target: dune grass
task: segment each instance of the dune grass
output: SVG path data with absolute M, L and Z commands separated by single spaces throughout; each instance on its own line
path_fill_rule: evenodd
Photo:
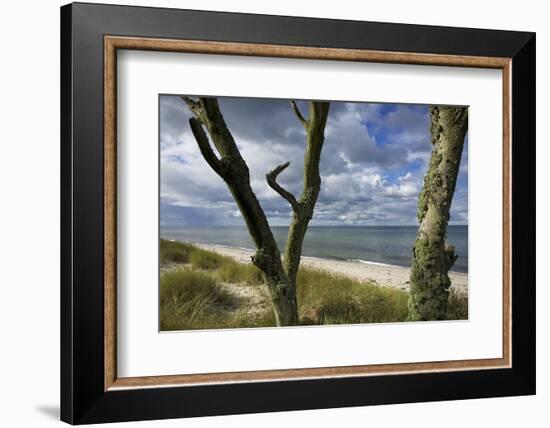
M 212 274 L 188 269 L 176 269 L 162 273 L 160 284 L 160 303 L 161 307 L 160 316 L 161 330 L 180 330 L 214 328 L 227 328 L 250 327 L 273 326 L 275 322 L 273 314 L 268 311 L 257 316 L 250 317 L 245 309 L 238 309 L 239 299 L 220 286 Z
M 373 284 L 360 282 L 346 277 L 320 271 L 300 269 L 297 280 L 297 297 L 301 322 L 305 324 L 350 324 L 392 322 L 404 321 L 407 315 L 407 307 L 408 293 L 394 288 L 377 286 Z
M 193 251 L 195 247 L 191 245 L 175 241 L 161 240 L 160 245 L 160 260 L 161 264 L 174 263 L 187 263 L 189 260 L 189 254 Z
M 219 267 L 217 274 L 217 278 L 221 281 L 231 283 L 244 283 L 248 285 L 261 285 L 264 281 L 262 273 L 257 267 L 251 264 L 243 264 L 231 260 L 231 263 L 226 263 Z
M 234 261 L 229 258 L 223 256 L 216 253 L 204 250 L 194 247 L 190 255 L 190 261 L 194 268 L 206 270 L 214 270 L 219 268 L 223 265 L 229 264 Z
M 447 316 L 447 320 L 468 320 L 468 299 L 467 295 L 461 295 L 452 290 L 451 290 L 448 301 Z
M 218 307 L 222 308 L 234 304 L 232 296 L 223 290 L 210 275 L 183 269 L 178 269 L 166 272 L 161 275 L 160 288 L 161 322 L 161 329 L 166 330 L 200 328 L 208 318 L 213 322 L 220 311 L 215 309 Z
M 270 305 L 251 311 L 247 301 L 232 293 L 223 284 L 257 287 L 257 293 L 266 293 L 262 274 L 254 265 L 239 263 L 231 258 L 184 243 L 161 240 L 161 265 L 173 267 L 161 273 L 160 297 L 161 313 L 161 330 L 210 329 L 250 327 L 275 327 L 275 319 Z M 296 285 L 300 324 L 306 325 L 355 324 L 370 323 L 401 322 L 406 320 L 408 295 L 407 291 L 389 287 L 383 287 L 326 272 L 300 268 Z M 448 320 L 468 319 L 468 297 L 451 292 L 449 299 Z

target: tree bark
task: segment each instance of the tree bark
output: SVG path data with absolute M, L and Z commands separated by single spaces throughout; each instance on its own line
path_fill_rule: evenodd
M 307 144 L 304 159 L 304 188 L 298 200 L 277 182 L 277 177 L 289 166 L 290 161 L 278 166 L 266 174 L 267 184 L 291 205 L 293 213 L 288 235 L 285 253 L 283 260 L 264 213 L 251 187 L 248 166 L 242 157 L 226 124 L 215 98 L 200 98 L 196 101 L 186 97 L 182 97 L 193 113 L 195 117 L 190 120 L 190 125 L 202 155 L 214 171 L 224 180 L 238 205 L 257 250 L 251 261 L 263 272 L 270 294 L 277 325 L 298 325 L 298 316 L 296 296 L 296 279 L 301 257 L 303 240 L 320 191 L 321 181 L 319 170 L 320 157 L 324 140 L 324 132 L 329 110 L 329 102 L 309 102 L 309 118 L 305 119 L 294 101 L 291 106 L 298 119 L 306 130 Z M 215 154 L 202 127 L 207 129 L 211 139 L 221 158 Z
M 430 108 L 432 142 L 433 146 L 428 170 L 424 179 L 424 187 L 419 197 L 418 210 L 419 229 L 414 246 L 410 283 L 411 288 L 408 306 L 409 311 L 408 320 L 439 320 L 446 319 L 449 290 L 451 283 L 448 272 L 457 258 L 453 247 L 445 243 L 452 199 L 455 189 L 465 137 L 468 126 L 468 109 L 461 107 L 435 106 Z
M 324 132 L 329 110 L 329 102 L 309 102 L 309 119 L 304 119 L 296 104 L 292 102 L 292 107 L 298 119 L 306 129 L 307 143 L 304 159 L 304 187 L 299 200 L 296 204 L 292 204 L 293 213 L 288 233 L 283 262 L 290 282 L 295 284 L 300 262 L 303 242 L 308 225 L 312 217 L 321 187 L 321 180 L 319 168 L 322 149 L 324 141 Z
M 242 157 L 221 113 L 217 100 L 213 98 L 200 98 L 196 101 L 183 96 L 184 101 L 188 104 L 195 117 L 190 120 L 191 129 L 203 156 L 212 169 L 225 181 L 237 204 L 257 249 L 252 261 L 264 274 L 266 283 L 268 287 L 276 319 L 277 325 L 296 325 L 298 321 L 295 287 L 290 281 L 283 267 L 280 252 L 264 213 L 250 185 L 250 178 L 248 166 Z M 203 125 L 207 129 L 211 139 L 220 156 L 219 158 L 214 152 L 203 129 Z

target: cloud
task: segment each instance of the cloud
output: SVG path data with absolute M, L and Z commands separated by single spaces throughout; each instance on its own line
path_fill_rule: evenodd
M 428 108 L 424 106 L 388 104 L 331 102 L 320 166 L 322 187 L 311 225 L 324 225 L 415 224 L 417 202 L 431 150 Z M 188 121 L 191 115 L 186 105 L 179 96 L 160 96 L 161 224 L 169 225 L 243 225 L 243 220 L 233 199 L 224 182 L 215 174 L 204 160 L 190 131 Z M 220 108 L 240 150 L 250 169 L 251 184 L 272 226 L 288 224 L 291 213 L 288 203 L 266 184 L 265 174 L 279 164 L 290 161 L 290 165 L 279 177 L 279 183 L 299 197 L 303 183 L 303 161 L 306 137 L 305 131 L 294 115 L 287 100 L 236 98 L 219 98 Z M 452 222 L 467 223 L 467 147 L 466 143 L 451 215 Z M 307 117 L 308 105 L 304 102 L 297 102 L 302 112 Z

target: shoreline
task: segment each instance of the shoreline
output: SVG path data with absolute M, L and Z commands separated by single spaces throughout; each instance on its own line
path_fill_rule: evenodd
M 400 266 L 360 260 L 356 261 L 342 260 L 302 256 L 300 266 L 315 270 L 321 271 L 344 276 L 357 280 L 365 282 L 369 281 L 381 286 L 391 287 L 409 291 L 409 286 L 410 268 Z M 246 264 L 251 263 L 250 258 L 255 251 L 248 249 L 212 244 L 203 244 L 189 242 L 197 247 L 206 250 L 215 252 L 221 255 L 229 257 L 241 263 Z M 450 271 L 449 275 L 452 284 L 451 289 L 462 295 L 468 294 L 468 274 Z

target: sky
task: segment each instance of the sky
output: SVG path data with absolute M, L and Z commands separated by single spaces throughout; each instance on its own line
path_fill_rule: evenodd
M 420 105 L 338 102 L 332 101 L 325 130 L 325 137 L 320 166 L 322 185 L 311 226 L 417 225 L 416 214 L 418 198 L 431 153 L 428 106 Z M 225 183 L 209 166 L 201 155 L 188 123 L 191 113 L 179 95 L 161 95 L 160 100 L 160 218 L 162 227 L 178 227 L 237 226 L 244 225 L 244 221 Z M 280 164 L 291 160 L 291 165 L 278 176 L 278 182 L 298 198 L 302 190 L 303 160 L 306 142 L 304 129 L 293 113 L 288 100 L 219 97 L 219 105 L 227 124 L 250 170 L 251 184 L 272 226 L 284 226 L 289 224 L 291 213 L 290 205 L 266 184 L 265 174 Z M 468 142 L 465 142 L 457 186 L 452 202 L 450 224 L 467 224 L 468 210 L 467 188 Z M 297 101 L 302 114 L 307 117 L 308 109 L 307 102 Z

